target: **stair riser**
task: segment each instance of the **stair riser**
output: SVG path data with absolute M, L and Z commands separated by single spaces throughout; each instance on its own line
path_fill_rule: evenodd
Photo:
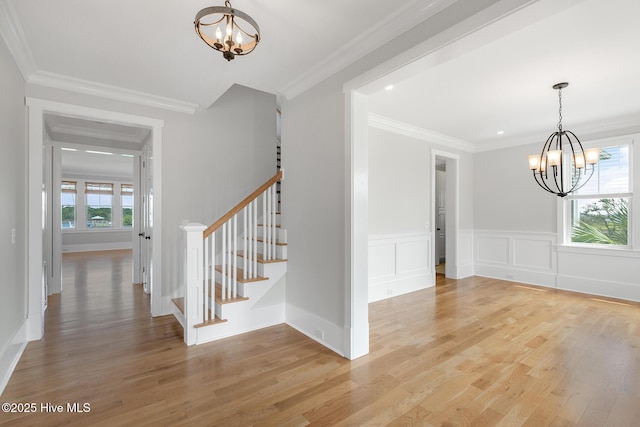
M 277 240 L 281 242 L 286 243 L 286 230 L 281 228 L 276 228 L 276 236 Z M 264 227 L 259 227 L 258 230 L 258 236 L 262 238 L 264 235 Z M 269 229 L 270 228 L 266 229 L 269 230 Z

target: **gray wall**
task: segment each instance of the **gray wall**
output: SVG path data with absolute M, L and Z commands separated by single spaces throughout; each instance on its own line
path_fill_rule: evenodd
M 536 184 L 528 167 L 528 155 L 538 153 L 542 145 L 541 143 L 477 153 L 473 156 L 474 164 L 474 225 L 476 229 L 487 230 L 502 230 L 515 231 L 556 232 L 557 224 L 557 209 L 556 205 L 558 197 L 545 192 Z
M 369 127 L 369 235 L 375 235 L 417 233 L 426 233 L 425 224 L 431 220 L 431 156 L 430 143 Z
M 472 154 L 438 144 L 409 137 L 404 135 L 370 127 L 369 134 L 369 235 L 415 233 L 426 233 L 425 223 L 431 221 L 431 155 L 433 149 L 459 155 L 459 226 L 461 230 L 471 230 L 474 226 L 474 171 Z
M 2 152 L 0 156 L 0 267 L 1 276 L 0 283 L 0 359 L 4 349 L 25 321 L 27 314 L 26 304 L 27 290 L 25 266 L 26 252 L 26 191 L 25 180 L 26 158 L 24 90 L 24 81 L 4 42 L 0 41 L 0 145 Z M 12 244 L 11 235 L 12 229 L 16 229 L 16 242 Z M 5 373 L 0 371 L 0 379 Z

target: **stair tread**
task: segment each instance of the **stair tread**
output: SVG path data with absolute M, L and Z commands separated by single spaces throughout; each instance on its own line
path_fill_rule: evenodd
M 222 323 L 227 322 L 227 319 L 221 319 L 216 316 L 214 318 L 198 324 L 194 325 L 195 328 L 199 328 L 208 326 Z
M 172 301 L 174 304 L 180 311 L 183 315 L 185 313 L 184 298 L 182 297 L 180 298 L 176 298 L 172 299 Z
M 243 283 L 248 283 L 252 282 L 268 280 L 268 277 L 257 276 L 256 278 L 243 278 L 244 274 L 244 270 L 239 267 L 236 269 L 237 273 L 238 282 Z M 215 267 L 216 271 L 222 273 L 222 266 L 220 265 L 216 265 Z
M 216 282 L 215 302 L 222 305 L 225 304 L 233 303 L 238 302 L 245 301 L 249 300 L 249 298 L 240 296 L 233 297 L 222 300 L 222 286 L 220 283 Z
M 274 263 L 287 262 L 287 259 L 278 259 L 264 260 L 263 255 L 264 254 L 258 253 L 257 260 L 258 263 L 266 264 L 270 263 Z M 244 259 L 244 251 L 238 251 L 237 253 L 239 257 L 243 257 Z

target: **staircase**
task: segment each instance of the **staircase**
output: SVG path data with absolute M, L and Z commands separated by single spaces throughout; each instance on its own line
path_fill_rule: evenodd
M 181 227 L 184 232 L 184 282 L 181 288 L 182 297 L 174 299 L 174 315 L 184 328 L 184 340 L 187 345 L 199 344 L 278 324 L 284 323 L 284 296 L 285 276 L 287 268 L 286 233 L 280 226 L 278 207 L 278 185 L 284 173 L 280 170 L 277 174 L 210 226 L 192 223 Z

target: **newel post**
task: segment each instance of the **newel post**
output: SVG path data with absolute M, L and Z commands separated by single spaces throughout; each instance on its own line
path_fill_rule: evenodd
M 185 311 L 184 340 L 187 345 L 192 345 L 196 344 L 197 338 L 197 332 L 195 326 L 203 321 L 203 270 L 204 266 L 203 247 L 203 231 L 207 228 L 203 224 L 191 223 L 179 227 L 185 232 L 184 247 L 184 305 Z

